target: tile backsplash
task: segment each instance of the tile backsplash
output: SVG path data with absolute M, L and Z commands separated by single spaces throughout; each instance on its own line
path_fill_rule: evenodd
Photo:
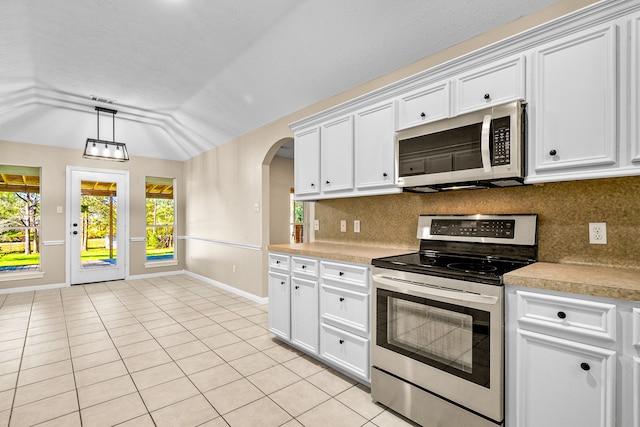
M 419 244 L 416 234 L 418 215 L 423 214 L 497 214 L 534 213 L 539 215 L 539 261 L 578 264 L 594 264 L 640 268 L 640 177 L 613 178 L 550 183 L 542 185 L 481 190 L 468 190 L 430 194 L 405 193 L 393 195 L 324 200 L 316 202 L 316 218 L 320 220 L 320 230 L 315 232 L 316 241 L 365 244 L 401 247 L 416 250 Z M 589 244 L 588 226 L 590 222 L 605 222 L 607 230 L 607 245 Z M 361 233 L 353 233 L 353 220 L 361 220 Z M 347 233 L 340 231 L 340 220 L 347 220 Z

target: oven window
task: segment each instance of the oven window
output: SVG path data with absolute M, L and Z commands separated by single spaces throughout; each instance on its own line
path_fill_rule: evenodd
M 484 311 L 399 293 L 377 289 L 377 344 L 390 350 L 449 373 L 489 388 L 490 334 L 490 314 Z

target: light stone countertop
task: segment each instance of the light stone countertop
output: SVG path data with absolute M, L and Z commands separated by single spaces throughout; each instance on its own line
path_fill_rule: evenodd
M 504 283 L 510 285 L 543 289 L 631 301 L 640 301 L 640 269 L 589 265 L 559 264 L 555 263 L 537 262 L 504 275 Z
M 314 242 L 312 243 L 284 244 L 271 245 L 267 246 L 269 251 L 284 253 L 295 255 L 323 258 L 339 261 L 363 264 L 371 264 L 372 259 L 409 253 L 418 251 L 416 248 L 381 247 L 377 246 L 322 242 Z
M 608 298 L 640 302 L 640 269 L 591 265 L 563 264 L 542 262 L 538 262 L 505 274 L 503 283 L 510 285 L 542 289 Z M 362 264 L 371 264 L 372 259 L 415 252 L 415 248 L 381 247 L 377 246 L 322 242 L 287 244 L 268 245 L 269 251 Z

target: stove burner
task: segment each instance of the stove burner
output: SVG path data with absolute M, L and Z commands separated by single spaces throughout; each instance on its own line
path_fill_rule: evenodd
M 429 267 L 433 266 L 436 262 L 436 259 L 434 258 L 428 258 L 420 257 L 420 260 L 418 265 L 425 267 Z
M 488 274 L 496 271 L 497 267 L 490 265 L 485 264 L 463 263 L 451 263 L 446 266 L 452 269 L 469 273 Z

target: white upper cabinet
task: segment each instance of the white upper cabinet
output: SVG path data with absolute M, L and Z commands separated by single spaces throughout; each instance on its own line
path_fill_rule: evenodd
M 630 61 L 629 74 L 627 81 L 630 89 L 627 93 L 631 95 L 629 114 L 626 118 L 629 120 L 631 133 L 630 136 L 630 152 L 628 158 L 628 165 L 640 168 L 640 70 L 640 14 L 636 14 L 631 19 L 629 25 L 631 33 L 630 42 Z
M 398 98 L 398 130 L 422 124 L 450 117 L 450 85 L 448 81 L 430 85 L 410 92 Z
M 317 126 L 295 134 L 294 145 L 294 177 L 295 193 L 298 195 L 320 195 L 320 130 Z
M 455 92 L 454 115 L 460 114 L 472 111 L 518 99 L 524 99 L 525 93 L 525 58 L 519 55 L 509 59 L 471 70 L 472 71 L 459 75 L 455 80 Z
M 616 113 L 618 104 L 617 87 L 617 25 L 608 25 L 586 30 L 543 45 L 533 51 L 533 68 L 532 97 L 529 114 L 531 119 L 530 134 L 530 163 L 528 181 L 533 182 L 596 177 L 600 176 L 599 171 L 616 168 L 618 164 Z
M 355 117 L 355 172 L 356 188 L 360 190 L 365 189 L 384 187 L 394 187 L 394 162 L 394 140 L 395 134 L 394 130 L 395 118 L 394 102 L 390 101 L 356 112 Z
M 321 187 L 323 193 L 349 190 L 353 189 L 354 182 L 353 177 L 353 116 L 349 115 L 321 125 Z

